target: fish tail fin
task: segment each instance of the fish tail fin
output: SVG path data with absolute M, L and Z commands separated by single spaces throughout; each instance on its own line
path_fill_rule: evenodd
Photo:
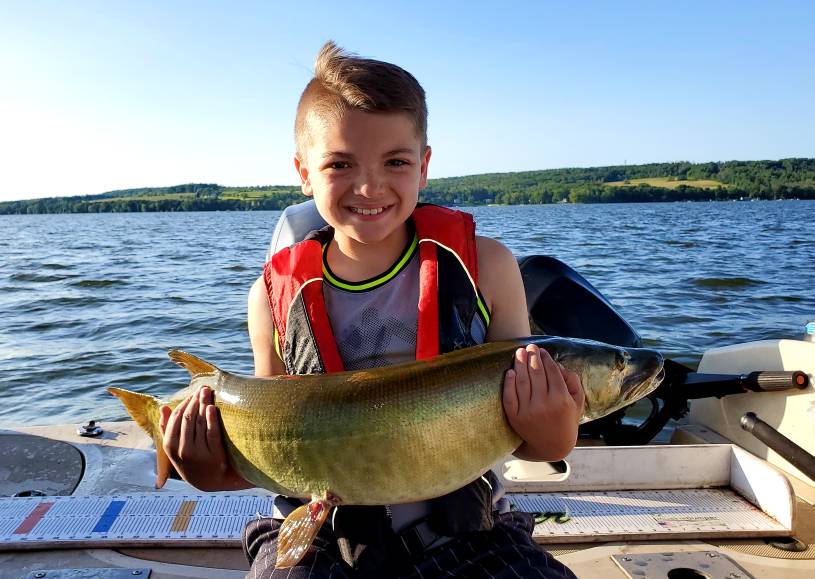
M 220 371 L 217 367 L 189 353 L 179 350 L 170 350 L 168 354 L 172 361 L 188 370 L 192 377 L 204 374 L 210 374 Z
M 158 424 L 160 401 L 151 395 L 135 392 L 113 387 L 109 387 L 106 391 L 120 399 L 128 413 L 139 426 L 152 437 L 155 431 L 160 429 Z
M 326 519 L 334 503 L 325 499 L 315 498 L 309 503 L 299 507 L 289 514 L 280 527 L 278 538 L 276 568 L 286 568 L 294 566 L 304 557 Z
M 171 466 L 170 460 L 163 448 L 163 433 L 159 424 L 162 404 L 159 399 L 149 395 L 112 387 L 108 387 L 108 392 L 120 399 L 129 414 L 133 419 L 153 440 L 156 448 L 157 460 L 157 467 L 156 488 L 162 488 L 169 477 Z

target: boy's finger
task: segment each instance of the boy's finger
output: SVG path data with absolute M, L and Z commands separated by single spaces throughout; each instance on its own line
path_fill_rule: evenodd
M 528 353 L 523 347 L 516 350 L 514 366 L 515 380 L 515 388 L 519 404 L 519 411 L 529 404 L 531 396 L 531 391 L 528 365 Z
M 543 354 L 539 348 L 533 344 L 529 344 L 526 348 L 528 359 L 528 363 L 531 370 L 539 371 L 542 372 L 543 370 L 542 360 L 541 358 Z
M 547 380 L 548 388 L 548 394 L 551 396 L 562 396 L 568 393 L 564 378 L 557 363 L 551 357 L 545 350 L 541 354 L 541 356 Z
M 208 415 L 210 408 L 214 408 L 212 402 L 213 394 L 210 387 L 204 385 L 200 392 L 198 422 L 196 426 L 196 437 L 200 442 L 201 445 L 211 448 L 210 443 L 210 422 Z M 220 438 L 220 433 L 217 434 Z
M 558 392 L 557 388 L 556 377 L 552 374 L 551 367 L 554 362 L 547 350 L 538 348 L 538 356 L 540 361 L 541 367 L 540 373 L 545 384 L 545 388 L 540 388 L 532 394 L 535 398 L 535 403 L 544 406 L 547 404 L 547 398 Z
M 503 390 L 503 404 L 506 415 L 513 417 L 517 415 L 519 407 L 518 397 L 515 384 L 516 384 L 515 380 L 516 374 L 514 370 L 510 369 L 505 374 Z
M 191 400 L 188 398 L 183 401 L 173 410 L 169 416 L 164 438 L 164 448 L 168 455 L 174 458 L 178 458 L 178 453 L 183 413 Z
M 206 448 L 208 444 L 207 439 L 207 427 L 208 429 L 206 414 L 206 409 L 210 406 L 199 402 L 199 411 L 195 416 L 196 425 L 195 426 L 195 441 L 196 447 L 202 448 L 200 447 Z
M 166 429 L 172 410 L 166 405 L 162 405 L 160 408 L 160 420 L 159 427 L 163 434 L 166 430 Z
M 547 378 L 543 364 L 542 357 L 546 352 L 541 350 L 534 344 L 527 345 L 528 366 L 531 384 L 530 387 L 530 400 L 542 400 L 547 393 L 549 387 Z
M 199 404 L 197 394 L 190 396 L 190 401 L 183 413 L 180 441 L 180 450 L 190 452 L 195 446 L 195 438 Z
M 208 398 L 209 388 L 205 386 L 198 391 L 199 412 L 198 412 L 201 419 L 205 422 L 206 420 L 206 408 L 209 403 Z
M 217 408 L 213 405 L 208 405 L 205 410 L 206 422 L 206 443 L 211 453 L 215 456 L 216 460 L 223 455 L 223 447 L 221 437 L 220 423 L 218 415 Z

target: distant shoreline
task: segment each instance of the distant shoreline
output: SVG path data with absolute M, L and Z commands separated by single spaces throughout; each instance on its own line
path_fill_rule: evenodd
M 795 158 L 773 161 L 735 161 L 691 164 L 684 162 L 485 174 L 450 178 L 432 179 L 420 194 L 420 201 L 449 206 L 530 205 L 563 203 L 586 204 L 598 203 L 767 200 L 786 199 L 815 199 L 815 159 Z M 215 184 L 182 184 L 177 186 L 122 190 L 95 195 L 45 198 L 0 203 L 0 214 L 36 214 L 264 210 L 280 210 L 304 200 L 298 186 L 229 187 Z
M 469 204 L 447 204 L 437 203 L 423 199 L 419 201 L 425 203 L 432 203 L 455 209 L 465 209 L 479 207 L 497 208 L 502 207 L 530 207 L 546 205 L 604 205 L 694 203 L 737 203 L 760 202 L 784 202 L 815 201 L 815 197 L 809 198 L 792 197 L 788 198 L 761 198 L 755 197 L 740 199 L 704 199 L 682 200 L 618 201 L 606 201 L 595 203 L 574 203 L 570 202 L 548 203 L 491 203 Z M 256 208 L 249 209 L 243 208 L 231 208 L 168 210 L 104 211 L 96 212 L 92 211 L 70 212 L 11 213 L 0 211 L 0 217 L 15 215 L 77 215 L 88 214 L 92 215 L 124 213 L 193 213 L 228 212 L 282 211 L 285 207 L 278 209 Z M 308 197 L 302 196 L 295 204 L 307 201 Z

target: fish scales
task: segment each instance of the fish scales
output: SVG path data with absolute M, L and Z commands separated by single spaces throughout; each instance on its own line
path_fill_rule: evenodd
M 635 401 L 655 389 L 661 379 L 662 357 L 652 350 L 619 347 L 583 340 L 539 336 L 513 341 L 489 343 L 421 361 L 366 370 L 328 374 L 259 378 L 234 375 L 183 352 L 170 353 L 174 360 L 187 367 L 193 376 L 189 386 L 170 398 L 171 407 L 202 386 L 212 387 L 221 418 L 228 455 L 235 470 L 255 485 L 290 496 L 307 497 L 331 492 L 345 504 L 388 504 L 420 500 L 442 495 L 468 483 L 515 449 L 521 442 L 509 425 L 503 411 L 501 394 L 504 374 L 512 365 L 515 349 L 532 342 L 547 350 L 555 360 L 579 374 L 587 397 L 582 422 L 596 419 Z M 161 433 L 157 426 L 159 401 L 151 396 L 110 389 L 123 400 L 134 419 L 161 445 Z
M 498 459 L 518 447 L 520 440 L 509 426 L 501 406 L 501 383 L 515 345 L 494 349 L 475 366 L 465 351 L 449 357 L 392 367 L 386 374 L 379 369 L 327 375 L 247 379 L 221 372 L 216 384 L 211 377 L 201 378 L 199 386 L 210 385 L 215 391 L 231 456 L 247 458 L 238 468 L 251 482 L 265 487 L 271 482 L 264 473 L 278 473 L 273 482 L 303 496 L 331 491 L 347 504 L 379 504 L 410 501 L 440 496 L 481 475 Z

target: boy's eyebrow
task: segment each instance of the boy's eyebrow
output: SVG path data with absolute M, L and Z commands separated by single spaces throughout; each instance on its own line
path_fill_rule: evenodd
M 383 156 L 389 156 L 407 154 L 415 154 L 415 149 L 406 147 L 401 148 L 397 148 L 388 152 Z
M 387 157 L 397 155 L 415 155 L 415 148 L 403 147 L 401 148 L 394 149 L 383 154 L 383 157 Z M 343 151 L 333 151 L 329 150 L 322 154 L 322 159 L 326 159 L 332 157 L 342 157 L 353 158 L 353 154 Z
M 331 151 L 329 150 L 322 154 L 322 159 L 333 157 L 353 157 L 353 155 L 349 153 L 342 151 Z

